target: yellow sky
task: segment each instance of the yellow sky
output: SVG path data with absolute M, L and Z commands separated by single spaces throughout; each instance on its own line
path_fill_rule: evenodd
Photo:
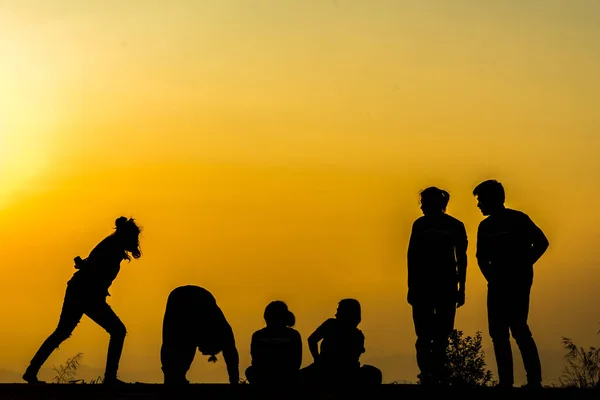
M 467 305 L 458 312 L 456 327 L 470 334 L 483 330 L 485 347 L 490 347 L 485 314 L 485 285 L 474 260 L 476 228 L 481 218 L 471 191 L 482 179 L 497 178 L 506 185 L 509 206 L 526 211 L 548 235 L 552 247 L 537 266 L 530 321 L 547 369 L 547 384 L 561 372 L 560 336 L 568 335 L 584 346 L 598 344 L 598 249 L 600 212 L 595 205 L 600 194 L 600 117 L 596 111 L 600 92 L 600 4 L 594 0 L 564 1 L 327 1 L 235 0 L 152 2 L 130 1 L 0 1 L 0 251 L 2 255 L 0 369 L 22 371 L 40 343 L 55 327 L 74 255 L 85 255 L 108 233 L 118 215 L 135 216 L 145 228 L 142 239 L 144 257 L 124 266 L 111 291 L 111 303 L 130 331 L 122 359 L 123 375 L 160 382 L 160 326 L 167 294 L 179 284 L 199 284 L 214 292 L 236 332 L 244 367 L 251 333 L 262 326 L 263 307 L 275 297 L 286 301 L 297 316 L 299 330 L 305 339 L 322 320 L 334 314 L 338 299 L 355 296 L 364 304 L 362 328 L 367 338 L 366 363 L 403 356 L 409 361 L 384 368 L 384 379 L 415 380 L 414 331 L 406 294 L 405 252 L 411 225 L 419 215 L 417 191 L 434 184 L 451 191 L 450 213 L 465 222 L 470 239 Z M 85 364 L 103 369 L 108 337 L 102 330 L 86 319 L 48 362 L 49 367 L 82 350 Z M 226 379 L 223 365 L 210 366 L 200 357 L 190 376 L 195 380 Z M 216 376 L 202 369 L 217 368 Z

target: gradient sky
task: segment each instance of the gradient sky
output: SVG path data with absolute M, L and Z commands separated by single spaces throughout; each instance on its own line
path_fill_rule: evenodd
M 416 380 L 415 336 L 406 295 L 406 249 L 412 221 L 419 216 L 418 191 L 432 184 L 452 193 L 448 212 L 465 222 L 470 239 L 467 304 L 458 311 L 456 327 L 470 335 L 482 330 L 486 349 L 490 347 L 486 321 L 485 284 L 474 259 L 477 224 L 482 219 L 471 191 L 482 179 L 497 178 L 506 185 L 508 206 L 526 211 L 548 236 L 552 247 L 537 265 L 529 320 L 546 368 L 545 383 L 551 383 L 562 368 L 561 335 L 571 336 L 581 346 L 598 345 L 599 302 L 600 178 L 600 2 L 593 0 L 436 1 L 432 0 L 308 0 L 118 1 L 0 0 L 0 251 L 3 277 L 0 281 L 0 369 L 21 373 L 39 345 L 56 325 L 73 257 L 87 253 L 110 231 L 118 215 L 133 216 L 143 225 L 142 258 L 124 265 L 108 299 L 129 330 L 121 364 L 122 378 L 162 382 L 159 359 L 162 318 L 167 294 L 178 285 L 195 284 L 211 289 L 233 326 L 245 369 L 251 332 L 263 326 L 262 313 L 269 300 L 283 299 L 297 315 L 297 327 L 304 339 L 334 311 L 340 298 L 357 297 L 364 307 L 361 327 L 367 338 L 364 361 L 384 366 L 384 380 Z M 45 367 L 59 364 L 77 352 L 84 352 L 83 363 L 102 372 L 109 336 L 85 317 L 71 338 L 54 353 Z M 226 381 L 224 364 L 209 365 L 200 354 L 189 376 L 194 381 Z M 488 366 L 495 371 L 492 352 L 488 354 Z M 306 347 L 304 366 L 311 360 Z

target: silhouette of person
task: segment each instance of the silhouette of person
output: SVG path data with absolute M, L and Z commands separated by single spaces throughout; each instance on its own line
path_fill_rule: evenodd
M 414 325 L 417 338 L 415 346 L 417 362 L 420 372 L 420 382 L 425 385 L 446 383 L 446 351 L 450 335 L 454 328 L 456 309 L 464 304 L 467 261 L 467 252 L 468 241 L 465 227 L 462 222 L 445 213 L 450 197 L 449 193 L 436 187 L 430 187 L 423 190 L 420 194 L 421 209 L 424 214 L 413 223 L 407 254 L 408 272 L 408 290 L 407 301 L 412 307 Z
M 520 351 L 527 376 L 527 387 L 541 387 L 542 375 L 538 350 L 527 322 L 529 310 L 530 292 L 533 281 L 533 266 L 546 251 L 550 244 L 543 232 L 525 213 L 505 207 L 505 191 L 503 185 L 495 180 L 488 180 L 479 184 L 473 191 L 473 195 L 477 197 L 479 209 L 486 218 L 479 224 L 477 236 L 477 250 L 476 254 L 479 267 L 488 284 L 488 295 L 487 300 L 489 332 L 492 340 L 497 363 L 499 379 L 498 387 L 512 387 L 514 383 L 513 362 L 510 340 L 510 332 L 514 338 Z
M 104 239 L 92 250 L 87 258 L 83 260 L 79 257 L 75 258 L 75 266 L 77 270 L 68 282 L 61 313 L 58 324 L 54 332 L 46 339 L 32 359 L 22 378 L 29 383 L 46 383 L 37 379 L 38 371 L 55 349 L 70 336 L 84 314 L 107 331 L 110 335 L 104 380 L 103 384 L 120 384 L 124 383 L 117 378 L 118 367 L 126 334 L 126 328 L 107 302 L 108 290 L 112 283 L 119 273 L 121 261 L 126 260 L 130 261 L 132 256 L 136 259 L 141 257 L 139 242 L 140 228 L 132 218 L 120 217 L 115 222 L 115 231 Z
M 168 296 L 163 322 L 161 354 L 161 361 L 165 384 L 189 384 L 186 375 L 194 359 L 196 350 L 209 357 L 208 362 L 217 362 L 217 354 L 222 352 L 225 361 L 230 384 L 239 384 L 239 357 L 232 328 L 218 305 L 214 296 L 207 290 L 201 287 L 192 285 L 176 287 Z
M 377 385 L 382 383 L 382 372 L 377 368 L 370 365 L 361 365 L 359 359 L 365 351 L 364 343 L 366 339 L 358 326 L 361 321 L 361 305 L 356 299 L 344 299 L 339 302 L 335 318 L 330 318 L 323 322 L 308 338 L 309 349 L 314 360 L 312 364 L 301 370 L 301 378 L 303 382 L 310 384 L 323 385 L 327 384 L 344 385 L 356 384 L 361 385 Z
M 268 304 L 264 312 L 265 327 L 257 331 L 252 335 L 251 346 L 251 365 L 244 372 L 250 384 L 262 384 L 275 385 L 296 383 L 302 362 L 302 339 L 298 331 L 292 328 L 295 323 L 295 317 L 283 301 L 274 301 Z

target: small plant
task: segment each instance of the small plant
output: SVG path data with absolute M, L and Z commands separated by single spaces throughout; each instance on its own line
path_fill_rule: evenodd
M 92 379 L 88 382 L 86 383 L 93 384 L 102 384 L 103 382 L 103 378 L 100 376 L 97 377 Z
M 56 373 L 55 377 L 53 378 L 53 382 L 61 384 L 66 383 L 76 383 L 80 380 L 75 379 L 80 365 L 80 361 L 83 356 L 83 353 L 77 353 L 76 355 L 68 359 L 64 364 L 57 367 L 53 367 L 53 369 Z
M 600 349 L 591 346 L 587 351 L 582 347 L 578 347 L 569 337 L 563 337 L 562 342 L 564 349 L 568 352 L 565 356 L 567 363 L 563 371 L 563 375 L 558 379 L 559 383 L 562 387 L 589 388 L 600 388 Z
M 454 329 L 449 338 L 449 344 L 446 350 L 446 354 L 447 360 L 445 370 L 446 368 L 447 383 L 453 386 L 488 386 L 494 383 L 492 372 L 486 368 L 485 353 L 482 349 L 482 337 L 481 332 L 477 331 L 475 336 L 463 336 L 463 331 Z M 420 374 L 418 383 L 421 383 Z
M 476 332 L 475 336 L 463 336 L 463 332 L 455 329 L 450 336 L 449 345 L 447 349 L 447 366 L 450 384 L 454 386 L 487 386 L 493 383 L 493 376 L 491 371 L 486 368 L 485 353 L 482 349 L 482 335 L 480 331 Z

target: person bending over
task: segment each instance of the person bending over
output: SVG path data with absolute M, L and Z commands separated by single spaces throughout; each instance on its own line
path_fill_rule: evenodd
M 161 354 L 161 361 L 165 384 L 189 384 L 186 375 L 194 359 L 196 350 L 209 357 L 208 362 L 217 362 L 217 355 L 222 351 L 226 366 L 230 384 L 239 384 L 239 357 L 233 331 L 225 316 L 211 293 L 202 287 L 191 285 L 176 287 L 168 296 L 163 322 Z

